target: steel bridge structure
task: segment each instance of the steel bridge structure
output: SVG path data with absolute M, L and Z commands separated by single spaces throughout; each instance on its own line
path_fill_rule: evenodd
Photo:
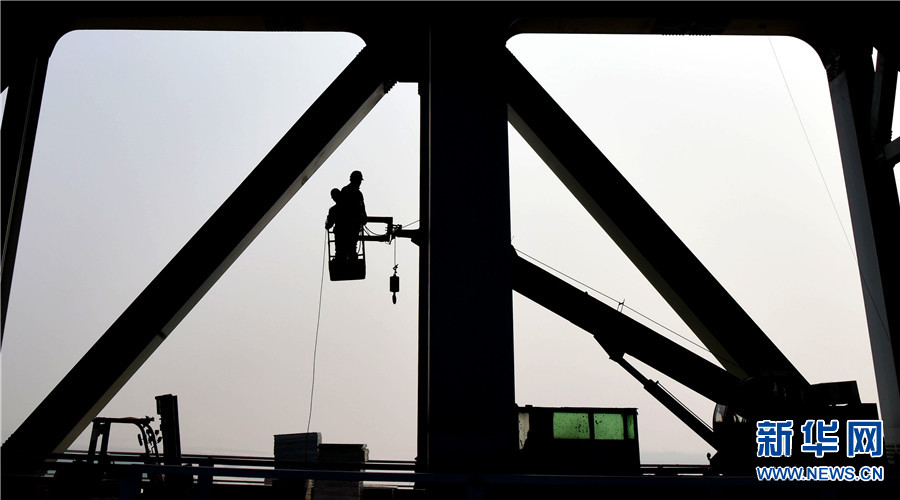
M 418 470 L 424 473 L 507 472 L 518 443 L 514 426 L 508 425 L 515 409 L 514 388 L 512 290 L 531 293 L 523 276 L 533 271 L 510 255 L 508 126 L 510 122 L 721 363 L 724 369 L 709 364 L 703 384 L 714 396 L 742 378 L 776 372 L 805 379 L 614 166 L 505 47 L 507 39 L 519 33 L 559 33 L 795 36 L 817 51 L 827 72 L 848 197 L 887 446 L 900 445 L 900 396 L 897 367 L 900 326 L 900 277 L 898 273 L 900 210 L 893 168 L 900 159 L 900 142 L 890 139 L 900 54 L 900 37 L 887 3 L 841 4 L 619 2 L 363 3 L 296 2 L 12 3 L 2 5 L 2 86 L 8 93 L 2 124 L 2 314 L 5 321 L 47 64 L 55 43 L 68 31 L 96 29 L 275 31 L 340 31 L 358 34 L 367 45 L 224 202 L 3 445 L 4 469 L 10 456 L 62 454 L 262 230 L 397 81 L 418 83 L 421 102 Z M 491 219 L 493 230 L 483 233 L 479 252 L 469 252 L 456 234 L 459 220 Z M 480 286 L 471 288 L 468 275 L 482 276 Z M 462 165 L 479 181 L 458 173 Z M 459 314 L 464 299 L 467 315 Z

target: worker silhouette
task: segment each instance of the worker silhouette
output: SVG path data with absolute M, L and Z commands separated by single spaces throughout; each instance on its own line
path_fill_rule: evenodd
M 329 210 L 326 219 L 325 226 L 326 230 L 330 230 L 336 223 L 340 216 L 339 214 L 340 206 L 340 199 L 341 191 L 337 188 L 333 188 L 330 193 L 331 196 L 335 203 Z
M 359 188 L 363 179 L 362 173 L 358 171 L 353 171 L 350 176 L 350 182 L 340 190 L 340 194 L 336 206 L 337 217 L 335 221 L 334 228 L 336 251 L 336 258 L 347 260 L 357 258 L 357 245 L 361 229 L 367 218 L 363 196 Z

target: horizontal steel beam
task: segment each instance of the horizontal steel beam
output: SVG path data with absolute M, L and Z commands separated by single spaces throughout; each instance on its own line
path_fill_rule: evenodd
M 245 180 L 167 265 L 6 442 L 3 446 L 3 454 L 43 454 L 64 451 L 137 370 L 272 219 L 376 104 L 389 88 L 380 70 L 380 63 L 370 49 L 365 48 L 289 130 Z
M 741 378 L 772 372 L 786 372 L 804 380 L 796 369 L 678 237 L 512 54 L 507 54 L 509 121 L 577 199 L 728 371 Z
M 524 259 L 513 252 L 512 259 L 512 286 L 515 291 L 553 312 L 594 336 L 597 342 L 614 358 L 627 354 L 649 365 L 714 402 L 727 404 L 736 393 L 740 380 L 721 368 L 669 340 L 643 325 Z
M 771 2 L 721 2 L 693 10 L 673 2 L 571 2 L 535 1 L 531 2 L 493 2 L 491 13 L 510 19 L 508 36 L 523 33 L 572 33 L 722 35 L 785 35 L 800 36 L 841 31 L 894 44 L 892 17 L 888 8 L 889 3 L 866 2 L 847 10 L 839 3 L 827 3 L 815 6 L 815 15 L 796 15 Z M 446 19 L 450 14 L 466 20 L 484 15 L 484 7 L 468 2 L 356 2 L 350 10 L 340 2 L 165 2 L 153 8 L 150 16 L 142 3 L 120 2 L 59 2 L 51 9 L 42 8 L 38 3 L 11 2 L 4 10 L 4 17 L 10 17 L 10 27 L 17 21 L 22 30 L 48 22 L 51 18 L 66 19 L 71 29 L 191 30 L 252 31 L 348 31 L 364 37 L 386 26 L 400 28 L 425 24 L 435 19 Z M 457 23 L 457 29 L 465 29 L 464 23 Z

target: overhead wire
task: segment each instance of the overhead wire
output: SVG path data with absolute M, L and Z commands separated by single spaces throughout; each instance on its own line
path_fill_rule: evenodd
M 854 247 L 849 238 L 847 230 L 844 225 L 836 206 L 835 202 L 824 176 L 805 126 L 785 75 L 770 35 L 768 41 L 772 52 L 797 118 L 820 177 L 845 240 L 852 257 L 856 260 L 858 266 L 858 257 Z M 859 275 L 864 289 L 882 327 L 883 334 L 888 338 L 888 330 L 870 287 L 864 275 L 861 272 Z
M 692 340 L 672 329 L 664 325 L 635 309 L 625 304 L 625 299 L 620 301 L 601 291 L 561 271 L 514 247 L 516 252 L 572 281 L 594 292 L 615 303 L 617 311 L 624 314 L 623 309 L 627 309 L 637 315 L 694 346 L 701 350 L 713 355 L 719 363 L 726 364 L 742 369 L 739 365 L 727 359 L 721 359 L 710 351 L 707 347 Z
M 819 175 L 828 197 L 834 213 L 841 227 L 843 235 L 855 259 L 856 257 L 855 252 L 847 234 L 846 229 L 841 219 L 833 197 L 826 181 L 816 154 L 801 116 L 792 92 L 791 91 L 773 43 L 771 35 L 768 40 L 770 46 L 776 63 L 794 110 L 808 147 L 813 159 Z
M 312 374 L 308 419 L 307 426 L 307 433 L 309 433 L 313 408 L 316 368 L 317 350 L 322 304 L 325 268 L 327 263 L 328 253 L 328 236 L 326 232 L 325 243 L 323 253 L 323 261 L 320 282 L 317 317 L 313 355 Z
M 672 329 L 650 318 L 631 307 L 624 304 L 624 300 L 620 301 L 573 277 L 559 270 L 516 248 L 515 250 L 519 253 L 533 261 L 551 270 L 584 287 L 589 289 L 622 307 L 631 311 L 661 328 L 677 336 L 687 342 L 707 352 L 711 352 L 703 345 L 695 342 Z

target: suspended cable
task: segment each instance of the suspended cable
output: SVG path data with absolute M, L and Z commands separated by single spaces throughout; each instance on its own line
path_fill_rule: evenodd
M 810 139 L 787 81 L 772 41 L 772 37 L 768 37 L 769 43 L 783 82 L 786 89 L 802 131 L 823 185 L 825 189 L 835 215 L 842 230 L 842 233 L 855 259 L 856 257 L 855 252 L 847 234 L 846 229 L 841 219 L 833 197 L 824 176 Z
M 535 258 L 516 248 L 517 252 L 547 268 L 587 288 L 617 304 L 617 309 L 622 308 L 626 308 L 631 311 L 654 324 L 704 351 L 712 353 L 705 346 L 694 341 L 665 326 L 643 314 L 629 306 L 624 304 L 624 300 L 620 301 L 570 276 Z M 718 360 L 721 362 L 727 362 L 727 360 Z
M 851 255 L 858 263 L 858 257 L 856 254 L 855 249 L 849 238 L 848 233 L 839 214 L 833 197 L 823 174 L 821 168 L 800 114 L 794 98 L 787 81 L 775 49 L 771 36 L 767 36 L 775 60 L 802 131 L 822 182 L 834 212 Z M 874 296 L 865 277 L 860 272 L 860 280 L 880 323 L 881 323 L 884 335 L 888 338 L 888 330 L 881 313 L 874 299 Z
M 388 232 L 382 233 L 377 233 L 369 229 L 367 226 L 363 225 L 362 227 L 365 234 L 370 236 L 377 237 L 383 237 L 388 235 L 389 233 Z
M 561 275 L 585 287 L 590 289 L 611 301 L 612 301 L 618 304 L 620 301 L 574 278 L 526 253 L 517 248 L 516 247 L 516 251 L 524 256 Z
M 320 322 L 324 280 L 325 267 L 326 267 L 328 255 L 328 237 L 326 232 L 326 236 L 323 254 L 323 260 L 320 283 L 317 318 L 315 334 L 315 338 L 313 356 L 311 389 L 310 393 L 309 412 L 307 426 L 307 433 L 309 433 L 311 422 L 311 418 L 313 410 L 313 404 L 315 381 L 316 368 L 317 348 Z

